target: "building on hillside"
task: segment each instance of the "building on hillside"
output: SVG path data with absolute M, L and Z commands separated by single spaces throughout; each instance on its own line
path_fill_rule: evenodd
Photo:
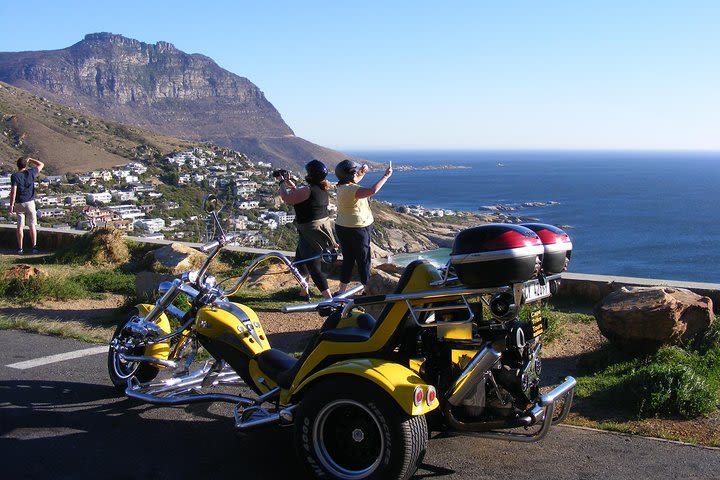
M 109 204 L 112 200 L 112 196 L 110 192 L 106 191 L 105 192 L 91 193 L 86 194 L 86 200 L 88 204 L 92 204 L 96 205 L 101 204 Z
M 0 198 L 9 198 L 11 190 L 11 176 L 9 175 L 0 176 Z
M 66 181 L 65 175 L 51 176 L 48 175 L 43 178 L 42 183 L 55 184 L 60 184 Z
M 268 217 L 276 220 L 279 225 L 283 225 L 291 223 L 295 220 L 295 214 L 289 213 L 282 210 L 271 210 L 267 212 Z
M 138 201 L 134 191 L 111 190 L 110 192 L 112 197 L 116 201 L 120 202 L 131 201 Z
M 40 197 L 36 197 L 36 203 L 41 206 L 45 207 L 50 206 L 57 206 L 60 202 L 57 196 L 42 196 Z
M 43 218 L 53 218 L 62 217 L 66 215 L 67 211 L 61 208 L 50 208 L 46 209 L 37 209 L 37 217 L 42 219 Z
M 259 202 L 256 200 L 252 200 L 244 198 L 241 198 L 236 201 L 236 208 L 240 209 L 241 210 L 247 210 L 254 209 L 259 207 Z
M 151 184 L 143 183 L 145 184 L 139 184 L 132 186 L 133 190 L 137 193 L 144 193 L 153 192 L 155 191 L 155 187 Z
M 83 206 L 87 205 L 87 199 L 85 195 L 81 194 L 70 194 L 65 197 L 63 203 L 68 206 L 72 207 L 77 206 Z
M 142 230 L 148 233 L 156 233 L 162 230 L 165 226 L 165 221 L 160 218 L 152 218 L 150 219 L 142 219 L 134 221 L 135 228 Z
M 145 217 L 145 213 L 134 205 L 121 205 L 117 206 L 110 206 L 106 209 L 111 212 L 121 219 L 137 219 Z

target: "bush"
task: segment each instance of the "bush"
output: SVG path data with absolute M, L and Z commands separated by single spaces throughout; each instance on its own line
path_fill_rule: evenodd
M 40 300 L 47 299 L 63 300 L 83 298 L 94 296 L 80 284 L 66 278 L 34 276 L 29 279 L 11 278 L 5 278 L 0 279 L 0 296 L 7 298 L 20 303 L 34 303 Z
M 72 277 L 72 281 L 76 282 L 83 286 L 88 292 L 110 292 L 131 295 L 135 293 L 135 276 L 131 274 L 121 272 L 117 270 L 101 270 L 93 272 L 80 274 Z
M 579 362 L 580 372 L 577 393 L 579 397 L 591 398 L 593 402 L 605 403 L 626 408 L 641 417 L 667 415 L 693 418 L 710 414 L 720 406 L 720 344 L 716 343 L 705 351 L 685 350 L 679 347 L 666 347 L 651 355 L 635 358 L 630 357 L 609 346 Z M 712 330 L 705 335 L 714 335 Z
M 661 414 L 679 415 L 685 418 L 692 418 L 709 414 L 715 410 L 718 402 L 718 392 L 712 388 L 706 381 L 686 365 L 665 363 L 652 363 L 638 369 L 628 382 L 630 391 L 634 393 L 638 399 L 640 416 L 653 416 Z
M 84 235 L 67 247 L 61 250 L 55 254 L 55 262 L 60 263 L 80 264 L 89 263 L 95 265 L 120 265 L 129 261 L 130 257 L 128 248 L 123 237 L 123 233 L 116 229 L 104 227 L 95 230 Z

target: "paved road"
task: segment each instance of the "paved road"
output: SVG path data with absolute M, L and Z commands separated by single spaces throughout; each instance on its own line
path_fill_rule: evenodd
M 271 429 L 240 437 L 233 433 L 232 406 L 228 404 L 200 405 L 170 408 L 150 406 L 117 397 L 106 376 L 105 355 L 98 354 L 21 369 L 6 366 L 42 357 L 95 347 L 78 341 L 12 331 L 0 331 L 0 456 L 2 463 L 0 478 L 12 479 L 27 478 L 79 479 L 92 478 L 143 479 L 226 478 L 242 479 L 269 478 L 298 479 L 300 469 L 291 450 L 291 429 Z M 423 467 L 415 478 L 466 479 L 603 479 L 614 478 L 720 479 L 720 450 L 561 426 L 556 428 L 540 443 L 522 444 L 463 437 L 432 439 Z

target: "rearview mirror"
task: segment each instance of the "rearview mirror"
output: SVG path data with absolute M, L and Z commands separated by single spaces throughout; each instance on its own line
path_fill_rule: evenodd
M 209 213 L 217 211 L 218 207 L 218 200 L 215 194 L 209 194 L 204 197 L 203 203 L 203 207 L 205 211 Z

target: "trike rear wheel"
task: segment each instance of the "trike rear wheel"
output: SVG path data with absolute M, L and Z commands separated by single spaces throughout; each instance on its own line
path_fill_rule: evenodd
M 427 425 L 424 416 L 411 416 L 404 413 L 389 395 L 374 384 L 360 378 L 320 383 L 314 386 L 301 401 L 296 418 L 295 441 L 302 462 L 315 478 L 367 479 L 388 478 L 407 479 L 414 473 L 423 457 L 427 446 Z

